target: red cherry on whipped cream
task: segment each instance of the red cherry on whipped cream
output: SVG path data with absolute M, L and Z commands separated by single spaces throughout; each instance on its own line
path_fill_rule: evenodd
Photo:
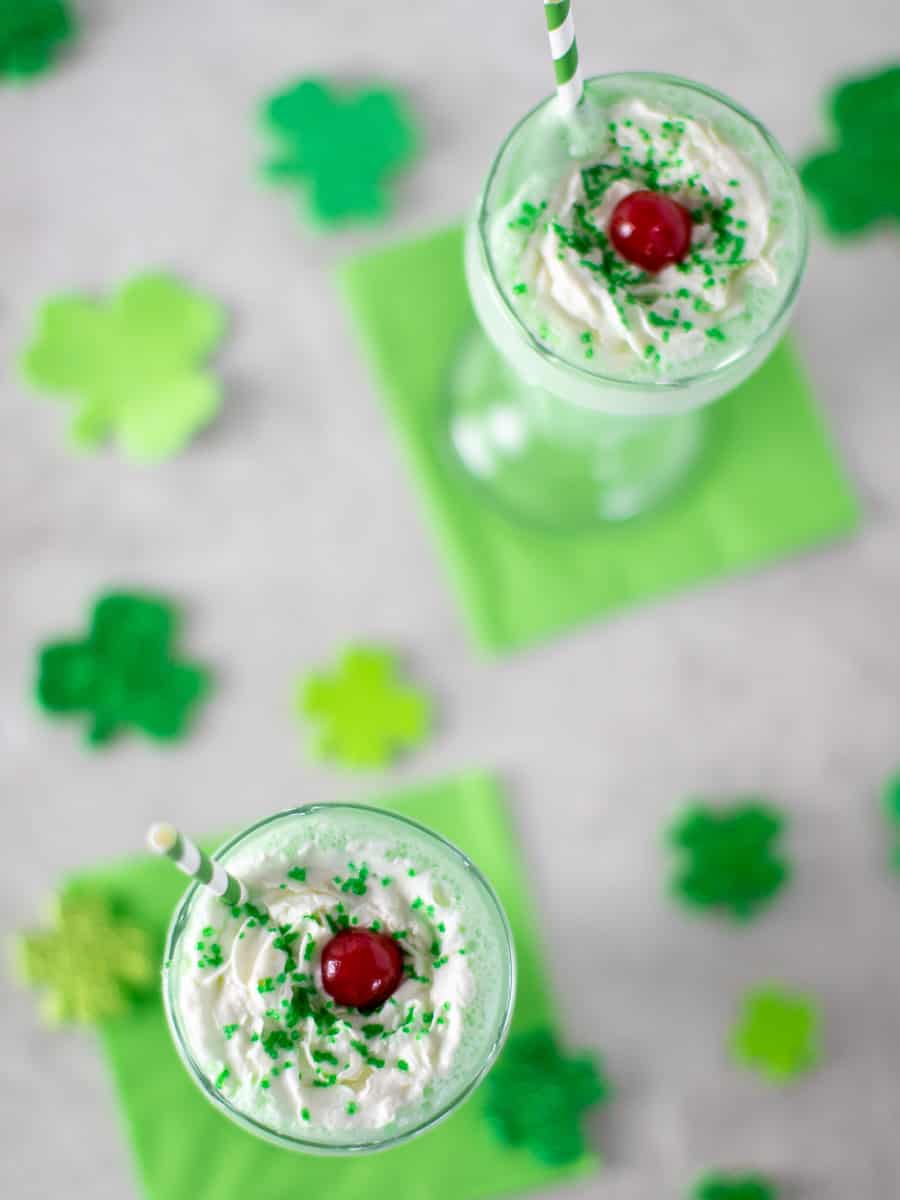
M 610 214 L 609 235 L 615 249 L 623 258 L 649 272 L 657 272 L 669 265 L 683 261 L 690 249 L 693 223 L 690 211 L 667 195 L 649 190 L 638 190 L 624 197 Z
M 345 929 L 336 934 L 324 947 L 321 958 L 322 984 L 325 991 L 341 1006 L 363 1009 L 371 1008 L 383 1002 L 396 990 L 403 978 L 403 956 L 397 942 L 387 934 L 377 933 L 364 929 Z

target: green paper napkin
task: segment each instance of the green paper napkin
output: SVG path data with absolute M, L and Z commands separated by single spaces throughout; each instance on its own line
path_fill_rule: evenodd
M 100 1035 L 148 1200 L 286 1200 L 290 1197 L 327 1196 L 329 1200 L 369 1200 L 381 1196 L 397 1200 L 470 1200 L 533 1189 L 587 1173 L 597 1165 L 592 1155 L 566 1167 L 543 1166 L 524 1150 L 515 1150 L 496 1142 L 483 1117 L 483 1094 L 481 1090 L 440 1127 L 397 1149 L 355 1159 L 316 1158 L 273 1147 L 244 1132 L 213 1108 L 191 1081 L 170 1039 L 159 997 L 138 1006 L 129 1017 L 102 1027 Z M 533 919 L 530 891 L 498 790 L 488 775 L 474 773 L 376 799 L 376 803 L 422 821 L 464 849 L 487 875 L 501 897 L 514 932 L 518 962 L 518 996 L 512 1028 L 523 1031 L 555 1021 Z M 147 857 L 81 874 L 69 884 L 90 886 L 157 933 L 160 942 L 185 883 L 169 862 Z
M 392 421 L 406 451 L 454 585 L 475 639 L 493 652 L 518 648 L 585 620 L 708 579 L 752 567 L 849 531 L 857 520 L 857 504 L 833 456 L 807 382 L 789 345 L 783 344 L 753 378 L 712 408 L 714 448 L 705 468 L 669 505 L 641 520 L 570 536 L 542 534 L 513 522 L 487 504 L 442 462 L 435 434 L 436 413 L 452 359 L 462 335 L 474 319 L 464 279 L 461 229 L 452 229 L 349 261 L 341 274 L 347 298 L 373 362 Z

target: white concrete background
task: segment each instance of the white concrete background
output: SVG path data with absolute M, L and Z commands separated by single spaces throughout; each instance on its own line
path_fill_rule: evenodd
M 887 1200 L 900 1182 L 900 879 L 885 871 L 886 841 L 875 796 L 900 758 L 900 415 L 896 368 L 898 244 L 888 233 L 839 249 L 817 240 L 795 325 L 831 427 L 866 508 L 863 529 L 851 542 L 641 609 L 497 664 L 473 654 L 330 279 L 345 253 L 452 220 L 469 204 L 502 134 L 550 85 L 540 2 L 304 0 L 79 0 L 84 36 L 59 70 L 25 89 L 0 89 L 0 345 L 2 402 L 0 696 L 3 921 L 13 930 L 31 922 L 60 873 L 135 849 L 150 818 L 172 812 L 191 831 L 229 826 L 310 797 L 347 798 L 384 786 L 307 764 L 288 702 L 294 673 L 360 634 L 398 644 L 441 703 L 441 733 L 391 779 L 426 779 L 470 765 L 494 767 L 508 779 L 570 1038 L 604 1052 L 619 1098 L 591 1127 L 607 1169 L 565 1194 L 616 1200 L 679 1198 L 698 1170 L 714 1163 L 756 1166 L 780 1177 L 791 1200 Z M 132 270 L 167 264 L 229 305 L 234 326 L 218 360 L 228 395 L 223 417 L 184 457 L 150 470 L 127 466 L 114 451 L 75 459 L 64 450 L 64 408 L 29 398 L 12 369 L 37 302 L 60 289 L 109 289 Z M 657 68 L 699 78 L 734 95 L 766 122 L 795 156 L 818 142 L 820 95 L 838 75 L 878 64 L 900 47 L 900 12 L 893 0 L 603 3 L 579 0 L 578 32 L 586 69 Z M 133 737 L 103 755 L 84 754 L 72 724 L 42 721 L 27 701 L 34 647 L 44 638 L 78 628 L 91 594 L 118 581 L 163 589 L 186 605 L 185 650 L 216 665 L 220 684 L 194 738 L 166 754 Z M 424 127 L 428 152 L 398 190 L 396 217 L 384 228 L 320 239 L 305 232 L 287 192 L 261 188 L 253 175 L 263 150 L 252 112 L 265 93 L 310 71 L 353 80 L 383 79 L 407 88 Z M 0 1027 L 0 1141 L 11 1200 L 67 1195 L 114 1200 L 136 1194 L 109 1087 L 89 1035 L 42 1031 L 30 998 L 10 989 Z M 663 900 L 660 830 L 685 794 L 760 790 L 791 812 L 796 882 L 770 916 L 740 934 L 683 914 Z M 723 1039 L 742 988 L 772 976 L 821 996 L 829 1054 L 820 1073 L 781 1093 L 728 1066 Z

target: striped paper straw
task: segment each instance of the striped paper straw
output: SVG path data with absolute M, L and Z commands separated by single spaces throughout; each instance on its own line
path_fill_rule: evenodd
M 148 847 L 155 853 L 170 858 L 181 871 L 207 888 L 229 905 L 239 905 L 247 902 L 247 889 L 242 882 L 227 872 L 221 864 L 213 860 L 191 841 L 169 824 L 161 823 L 153 825 L 147 836 Z
M 544 0 L 546 19 L 555 71 L 560 109 L 565 113 L 572 113 L 583 98 L 583 82 L 580 67 L 570 0 Z

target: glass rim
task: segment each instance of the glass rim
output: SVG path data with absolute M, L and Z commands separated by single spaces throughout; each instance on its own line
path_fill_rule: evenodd
M 256 1136 L 287 1149 L 325 1156 L 347 1156 L 357 1153 L 376 1153 L 401 1144 L 433 1128 L 448 1117 L 469 1098 L 494 1064 L 505 1042 L 511 1023 L 516 992 L 516 958 L 512 931 L 503 906 L 491 883 L 466 853 L 441 834 L 412 818 L 366 803 L 320 801 L 279 811 L 255 822 L 234 835 L 212 853 L 211 858 L 218 861 L 252 835 L 280 820 L 325 811 L 351 811 L 388 819 L 413 829 L 443 846 L 482 890 L 495 913 L 504 936 L 507 986 L 502 1018 L 491 1039 L 488 1051 L 478 1070 L 443 1106 L 423 1121 L 387 1138 L 335 1143 L 283 1133 L 250 1116 L 234 1106 L 215 1087 L 192 1055 L 178 1019 L 172 981 L 175 973 L 168 968 L 186 926 L 195 898 L 203 885 L 192 881 L 177 905 L 166 934 L 163 967 L 163 1001 L 166 1018 L 175 1047 L 191 1078 L 209 1100 L 235 1123 Z
M 600 373 L 568 360 L 543 344 L 522 318 L 499 279 L 488 239 L 488 198 L 504 155 L 518 133 L 530 120 L 556 100 L 556 93 L 552 93 L 539 102 L 517 121 L 503 140 L 492 163 L 483 187 L 477 210 L 478 241 L 492 284 L 506 312 L 532 351 L 555 367 L 571 372 L 578 378 L 628 391 L 677 393 L 707 381 L 750 356 L 765 339 L 784 319 L 795 302 L 808 257 L 810 236 L 809 223 L 804 196 L 797 172 L 778 142 L 762 122 L 742 106 L 714 88 L 678 75 L 652 71 L 619 71 L 590 76 L 584 80 L 585 89 L 595 82 L 631 79 L 674 85 L 709 97 L 754 127 L 785 173 L 795 197 L 800 236 L 797 257 L 790 283 L 777 310 L 768 323 L 734 355 L 703 371 L 674 380 L 639 380 Z

